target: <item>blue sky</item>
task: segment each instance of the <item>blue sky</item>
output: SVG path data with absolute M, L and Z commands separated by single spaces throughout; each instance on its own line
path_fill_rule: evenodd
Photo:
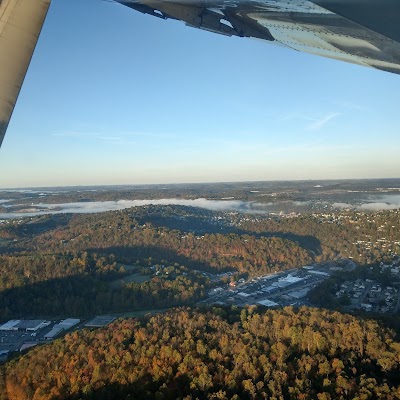
M 56 186 L 65 185 L 157 183 L 260 180 L 400 177 L 400 115 L 398 109 L 400 86 L 400 76 L 280 48 L 262 41 L 221 36 L 187 27 L 181 22 L 165 21 L 138 13 L 120 5 L 98 0 L 54 0 L 0 152 L 0 187 Z

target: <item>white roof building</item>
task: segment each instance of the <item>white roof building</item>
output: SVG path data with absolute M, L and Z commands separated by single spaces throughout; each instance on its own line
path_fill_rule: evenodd
M 44 338 L 47 339 L 54 339 L 58 334 L 64 330 L 64 328 L 58 324 L 56 325 L 55 325 L 51 331 L 44 335 Z
M 266 299 L 264 300 L 258 301 L 258 304 L 268 307 L 274 307 L 279 305 L 279 304 L 270 300 Z
M 291 292 L 288 294 L 291 298 L 295 299 L 299 299 L 305 297 L 308 293 L 310 291 L 310 287 L 309 289 L 308 287 L 301 290 Z
M 32 347 L 36 346 L 39 343 L 37 342 L 26 342 L 22 344 L 19 351 L 21 352 Z
M 69 318 L 62 321 L 58 324 L 56 324 L 62 327 L 67 330 L 76 325 L 80 323 L 80 319 L 77 319 Z
M 94 328 L 107 326 L 108 325 L 113 322 L 116 318 L 116 317 L 104 315 L 105 316 L 98 316 L 93 319 L 85 324 L 86 327 Z
M 32 331 L 36 331 L 45 327 L 49 325 L 51 323 L 44 320 L 22 320 L 17 324 L 16 328 L 18 328 L 18 330 Z
M 289 274 L 284 278 L 279 281 L 282 281 L 290 283 L 296 283 L 302 281 L 303 279 L 292 275 L 290 274 Z
M 78 324 L 80 321 L 80 319 L 77 319 L 69 318 L 64 320 L 59 323 L 54 325 L 51 331 L 44 335 L 45 340 L 46 339 L 52 339 L 58 335 L 61 331 L 67 330 Z
M 22 321 L 20 320 L 11 320 L 0 326 L 0 330 L 5 331 L 7 331 L 18 330 L 17 325 Z
M 295 277 L 290 274 L 283 278 L 281 278 L 277 281 L 279 282 L 275 282 L 271 284 L 271 287 L 280 288 L 284 288 L 299 282 L 303 281 L 303 278 Z
M 310 273 L 323 276 L 328 276 L 326 277 L 330 276 L 330 274 L 326 272 L 318 271 L 309 271 Z

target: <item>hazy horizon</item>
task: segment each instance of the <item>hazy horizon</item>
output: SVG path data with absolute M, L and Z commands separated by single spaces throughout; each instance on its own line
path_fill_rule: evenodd
M 213 211 L 258 214 L 346 210 L 365 211 L 395 210 L 400 208 L 400 179 L 370 180 L 329 180 L 242 182 L 230 183 L 218 183 L 157 185 L 129 185 L 64 187 L 48 188 L 0 189 L 0 218 L 30 217 L 48 214 L 81 213 L 97 213 L 151 205 L 160 206 L 189 206 Z
M 382 177 L 372 178 L 331 178 L 323 179 L 325 178 L 317 179 L 286 179 L 252 180 L 236 180 L 214 181 L 170 182 L 139 183 L 116 183 L 88 184 L 81 184 L 42 186 L 18 186 L 10 187 L 0 186 L 0 191 L 36 190 L 43 189 L 80 188 L 123 187 L 161 186 L 163 185 L 167 186 L 204 185 L 231 184 L 258 183 L 303 182 L 332 182 L 339 181 L 337 182 L 356 181 L 385 181 L 400 180 L 400 175 L 396 177 L 380 178 Z

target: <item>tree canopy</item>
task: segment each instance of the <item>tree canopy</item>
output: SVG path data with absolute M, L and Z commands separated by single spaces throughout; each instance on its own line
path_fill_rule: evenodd
M 7 364 L 2 371 L 2 399 L 121 399 L 125 398 L 152 399 L 353 399 L 394 399 L 400 397 L 400 343 L 395 342 L 391 332 L 381 328 L 374 321 L 363 321 L 349 315 L 309 308 L 262 311 L 252 307 L 247 309 L 221 308 L 198 310 L 182 308 L 140 319 L 118 320 L 105 329 L 74 332 L 50 344 L 33 349 L 27 354 Z

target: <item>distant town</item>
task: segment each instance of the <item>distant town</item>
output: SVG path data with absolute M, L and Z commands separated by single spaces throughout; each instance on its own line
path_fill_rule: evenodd
M 356 265 L 352 260 L 341 260 L 339 265 L 335 262 L 323 263 L 294 269 L 287 272 L 282 272 L 258 277 L 246 281 L 242 278 L 236 282 L 232 280 L 228 285 L 219 285 L 209 290 L 207 299 L 200 302 L 205 304 L 230 305 L 234 304 L 238 306 L 255 305 L 260 305 L 268 307 L 300 306 L 304 305 L 311 306 L 315 305 L 308 298 L 308 293 L 326 279 L 339 272 L 345 277 L 347 272 L 355 271 Z M 390 284 L 383 284 L 371 279 L 363 279 L 347 280 L 340 284 L 340 288 L 335 294 L 337 299 L 348 299 L 344 304 L 347 311 L 363 310 L 367 312 L 386 313 L 394 314 L 400 312 L 400 259 L 395 255 L 392 264 L 380 264 L 381 273 L 389 272 L 393 279 Z M 222 274 L 222 276 L 229 276 L 229 274 Z

